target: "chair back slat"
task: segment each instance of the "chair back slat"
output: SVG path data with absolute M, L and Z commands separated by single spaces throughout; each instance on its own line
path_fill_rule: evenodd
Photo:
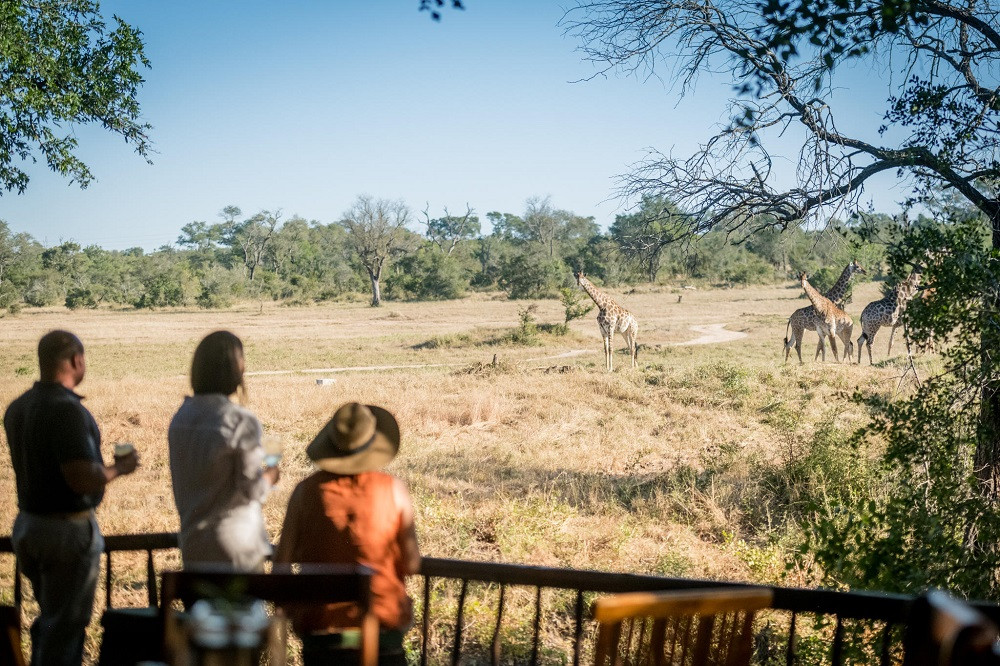
M 748 666 L 751 657 L 753 636 L 752 631 L 754 615 L 757 610 L 770 607 L 773 597 L 771 590 L 750 588 L 735 590 L 717 589 L 618 594 L 597 598 L 592 607 L 592 615 L 599 625 L 595 659 L 596 666 L 639 666 L 659 666 L 663 664 L 683 666 Z M 634 632 L 638 640 L 631 640 Z
M 378 659 L 378 623 L 371 610 L 370 580 L 373 572 L 370 568 L 358 565 L 301 564 L 271 573 L 251 573 L 237 572 L 225 566 L 206 566 L 190 567 L 181 571 L 167 571 L 162 574 L 161 593 L 161 614 L 165 636 L 170 637 L 174 600 L 189 600 L 232 595 L 245 596 L 282 604 L 351 602 L 358 606 L 362 636 L 358 662 L 363 666 L 375 666 Z
M 1000 665 L 1000 654 L 997 649 L 1000 633 L 997 626 L 973 607 L 941 591 L 934 590 L 917 599 L 913 606 L 905 640 L 904 666 L 950 666 L 954 665 L 989 666 Z

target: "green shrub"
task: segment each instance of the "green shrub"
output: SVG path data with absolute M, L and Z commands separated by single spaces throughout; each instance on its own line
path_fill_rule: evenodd
M 93 290 L 88 287 L 77 287 L 69 290 L 65 299 L 65 304 L 67 308 L 72 309 L 87 308 L 92 309 L 98 307 L 99 299 Z

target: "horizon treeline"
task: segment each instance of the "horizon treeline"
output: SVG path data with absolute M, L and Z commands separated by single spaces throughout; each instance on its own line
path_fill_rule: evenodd
M 669 202 L 647 198 L 633 213 L 619 215 L 606 232 L 592 218 L 555 208 L 547 198 L 529 198 L 522 213 L 488 212 L 489 234 L 473 209 L 431 217 L 430 212 L 415 213 L 401 201 L 361 196 L 339 221 L 327 223 L 267 210 L 246 214 L 237 205 L 223 208 L 216 223 L 195 220 L 181 227 L 177 242 L 148 253 L 141 248 L 110 250 L 67 241 L 46 248 L 26 232 L 15 233 L 0 219 L 0 307 L 15 313 L 23 307 L 64 305 L 72 309 L 111 306 L 145 308 L 176 306 L 225 307 L 246 299 L 283 301 L 293 304 L 338 300 L 435 300 L 459 298 L 471 290 L 502 291 L 511 299 L 559 297 L 559 288 L 574 285 L 573 271 L 582 270 L 596 282 L 608 286 L 644 283 L 677 284 L 689 282 L 729 286 L 773 283 L 805 270 L 818 288 L 829 287 L 849 260 L 858 259 L 874 277 L 884 272 L 884 243 L 863 240 L 879 236 L 880 227 L 890 234 L 896 222 L 890 215 L 876 214 L 829 224 L 825 230 L 809 230 L 800 225 L 782 232 L 766 229 L 734 243 L 723 229 L 675 242 L 681 214 Z

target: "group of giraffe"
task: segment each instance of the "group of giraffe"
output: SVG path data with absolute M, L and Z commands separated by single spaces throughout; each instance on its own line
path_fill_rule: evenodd
M 809 283 L 805 272 L 801 273 L 799 279 L 811 305 L 796 310 L 788 320 L 784 342 L 785 359 L 786 363 L 793 346 L 802 364 L 801 345 L 805 330 L 817 330 L 819 340 L 814 360 L 821 357 L 825 363 L 825 341 L 829 340 L 835 360 L 853 361 L 853 319 L 841 307 L 851 279 L 856 273 L 866 274 L 866 270 L 853 259 L 845 268 L 836 283 L 823 295 Z M 902 323 L 902 315 L 908 301 L 918 292 L 920 272 L 915 270 L 881 299 L 870 303 L 864 308 L 860 317 L 862 332 L 858 340 L 858 363 L 861 362 L 863 347 L 868 350 L 869 363 L 873 363 L 871 346 L 877 332 L 883 327 L 891 327 L 888 348 L 890 354 L 895 331 Z M 616 332 L 621 332 L 625 337 L 632 367 L 637 367 L 637 348 L 638 322 L 634 315 L 593 284 L 580 270 L 575 275 L 577 283 L 590 297 L 598 308 L 597 320 L 602 334 L 606 368 L 609 372 L 613 370 L 613 340 Z M 837 338 L 843 342 L 844 354 L 838 357 Z
M 852 261 L 844 270 L 837 281 L 824 296 L 808 282 L 806 273 L 800 273 L 800 282 L 811 304 L 795 311 L 789 319 L 784 340 L 785 359 L 786 363 L 793 346 L 802 364 L 801 343 L 805 330 L 816 330 L 820 338 L 814 359 L 821 357 L 825 362 L 825 348 L 824 341 L 828 338 L 835 360 L 853 360 L 853 320 L 842 308 L 842 302 L 849 283 L 854 273 L 867 273 L 856 261 Z M 862 332 L 858 340 L 858 363 L 861 363 L 863 347 L 867 349 L 869 362 L 873 363 L 871 345 L 878 330 L 883 327 L 891 327 L 888 348 L 890 354 L 895 331 L 902 323 L 902 316 L 907 304 L 917 291 L 920 279 L 920 272 L 915 270 L 881 299 L 870 303 L 863 309 L 860 320 Z M 836 340 L 839 336 L 844 345 L 844 357 L 838 358 Z

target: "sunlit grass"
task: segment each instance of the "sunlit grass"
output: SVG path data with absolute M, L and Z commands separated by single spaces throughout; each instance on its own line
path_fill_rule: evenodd
M 798 289 L 782 287 L 684 292 L 683 303 L 666 287 L 614 295 L 639 318 L 639 368 L 632 370 L 618 338 L 614 374 L 605 373 L 595 315 L 571 323 L 568 335 L 541 334 L 539 347 L 489 343 L 516 327 L 527 304 L 478 295 L 457 302 L 392 303 L 376 310 L 355 302 L 301 308 L 253 304 L 223 312 L 183 311 L 138 312 L 41 310 L 6 318 L 0 334 L 0 398 L 7 404 L 36 378 L 34 350 L 39 335 L 57 326 L 78 332 L 87 347 L 88 377 L 80 389 L 102 428 L 107 458 L 113 441 L 134 441 L 142 457 L 141 471 L 111 486 L 98 515 L 105 534 L 177 530 L 166 451 L 166 426 L 188 390 L 186 377 L 191 353 L 202 335 L 223 327 L 238 333 L 247 345 L 249 404 L 267 429 L 285 438 L 282 482 L 264 507 L 269 533 L 277 541 L 287 498 L 295 483 L 312 471 L 303 449 L 340 403 L 354 399 L 386 406 L 398 416 L 403 434 L 401 453 L 389 469 L 409 481 L 415 499 L 419 537 L 424 555 L 707 578 L 802 583 L 801 579 L 784 579 L 787 549 L 794 535 L 760 469 L 782 467 L 826 421 L 847 432 L 864 421 L 864 412 L 848 399 L 856 388 L 894 393 L 905 365 L 901 356 L 879 366 L 783 362 L 782 340 L 787 316 L 804 303 Z M 747 337 L 720 345 L 673 346 L 699 336 L 690 326 L 718 323 Z M 12 474 L 5 456 L 0 458 L 0 520 L 9 528 L 16 513 Z M 557 301 L 544 301 L 535 313 L 540 324 L 562 322 L 562 309 Z M 878 295 L 874 284 L 856 287 L 852 314 Z M 142 563 L 119 570 L 124 580 L 142 580 Z M 886 330 L 875 342 L 876 361 L 885 360 Z M 816 337 L 808 332 L 802 355 L 811 359 Z M 398 369 L 337 371 L 345 367 L 406 366 Z M 145 603 L 140 590 L 123 595 L 123 602 Z M 0 570 L 4 594 L 10 594 L 10 569 Z M 922 372 L 934 361 L 916 360 Z

